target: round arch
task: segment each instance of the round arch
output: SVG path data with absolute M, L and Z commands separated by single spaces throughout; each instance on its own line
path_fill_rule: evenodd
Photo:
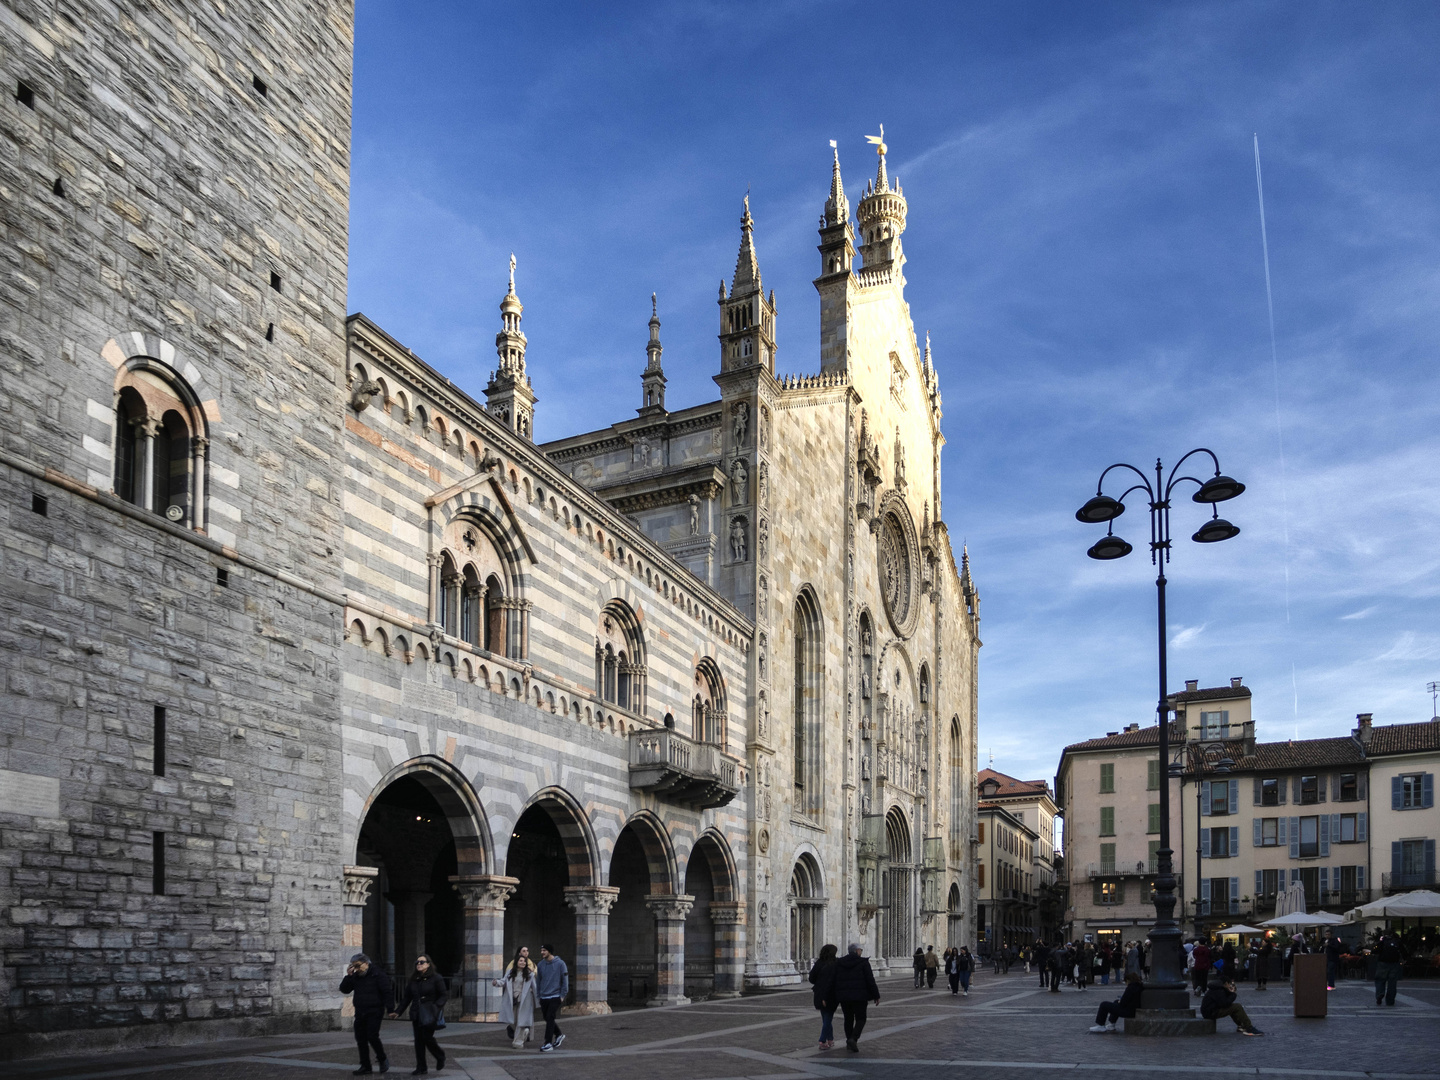
M 597 847 L 587 816 L 575 798 L 562 788 L 552 786 L 535 793 L 521 809 L 516 821 L 533 809 L 544 814 L 560 834 L 567 864 L 568 882 L 571 886 L 589 886 L 596 883 L 598 864 Z
M 733 854 L 728 843 L 720 832 L 712 827 L 701 834 L 692 847 L 687 862 L 687 878 L 690 865 L 701 859 L 710 873 L 714 889 L 714 900 L 729 902 L 739 899 L 737 885 L 738 881 Z
M 462 875 L 483 875 L 493 873 L 493 843 L 487 820 L 478 794 L 463 773 L 445 759 L 425 754 L 395 766 L 374 786 L 359 816 L 359 820 L 363 823 L 379 796 L 395 782 L 405 777 L 411 777 L 420 783 L 441 808 L 455 842 L 458 873 Z
M 675 886 L 679 879 L 674 848 L 664 824 L 651 810 L 641 810 L 629 819 L 621 831 L 631 830 L 638 841 L 643 852 L 649 876 L 649 887 L 651 895 L 663 895 L 677 892 Z

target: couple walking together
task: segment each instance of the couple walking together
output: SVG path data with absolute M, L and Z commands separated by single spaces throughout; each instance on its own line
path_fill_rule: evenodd
M 862 945 L 851 942 L 845 956 L 837 959 L 837 947 L 832 944 L 825 945 L 809 974 L 809 980 L 814 988 L 813 997 L 815 1008 L 820 1011 L 822 1019 L 819 1048 L 825 1050 L 833 1049 L 833 1016 L 837 1007 L 842 1011 L 846 1044 L 849 1052 L 858 1052 L 858 1042 L 866 1022 L 869 1003 L 879 1004 L 880 995 L 869 960 L 862 956 Z
M 435 1058 L 437 1071 L 444 1067 L 446 1057 L 434 1037 L 436 1029 L 444 1026 L 443 1010 L 448 997 L 445 979 L 436 972 L 428 955 L 421 954 L 398 1002 L 394 998 L 393 984 L 388 974 L 373 965 L 366 954 L 358 953 L 353 956 L 339 987 L 340 993 L 353 994 L 354 1032 L 360 1056 L 360 1067 L 353 1071 L 354 1076 L 373 1073 L 370 1052 L 373 1047 L 381 1074 L 389 1071 L 389 1061 L 379 1034 L 384 1018 L 396 1019 L 410 1010 L 417 1066 L 410 1075 L 427 1074 L 427 1051 Z
M 518 947 L 512 962 L 502 978 L 492 984 L 503 989 L 499 1008 L 500 1020 L 507 1025 L 507 1035 L 512 1041 L 512 1048 L 521 1049 L 530 1038 L 537 1001 L 545 1023 L 544 1041 L 539 1051 L 549 1052 L 560 1047 L 565 1037 L 555 1020 L 569 989 L 568 968 L 563 960 L 554 954 L 549 945 L 541 944 L 539 963 L 531 961 L 527 945 Z

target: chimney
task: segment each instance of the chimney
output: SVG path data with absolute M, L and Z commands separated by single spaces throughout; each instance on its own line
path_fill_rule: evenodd
M 1191 680 L 1185 680 L 1186 692 L 1192 692 L 1198 690 L 1198 680 L 1193 679 Z
M 1238 689 L 1242 687 L 1243 677 L 1237 676 L 1230 679 L 1231 687 Z
M 1363 745 L 1368 745 L 1371 740 L 1373 714 L 1360 712 L 1357 716 L 1357 727 L 1354 733 L 1359 742 Z

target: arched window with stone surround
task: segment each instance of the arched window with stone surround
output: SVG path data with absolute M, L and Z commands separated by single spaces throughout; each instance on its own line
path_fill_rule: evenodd
M 462 572 L 460 586 L 460 617 L 459 638 L 473 646 L 481 646 L 481 625 L 482 619 L 481 602 L 482 588 L 477 570 L 473 564 L 467 564 Z
M 596 634 L 596 690 L 603 700 L 635 713 L 644 713 L 646 677 L 644 641 L 638 618 L 625 601 L 616 599 L 607 604 L 601 613 Z
M 790 920 L 790 958 L 796 965 L 797 970 L 808 970 L 817 954 L 824 937 L 823 915 L 825 902 L 819 865 L 809 853 L 802 853 L 794 865 L 787 895 Z
M 453 636 L 458 636 L 461 577 L 450 554 L 446 552 L 442 555 L 440 573 L 440 593 L 437 608 L 437 621 L 444 632 Z
M 205 414 L 193 390 L 180 375 L 161 362 L 145 355 L 126 359 L 117 378 L 114 409 L 115 431 L 112 481 L 114 493 L 123 500 L 166 517 L 177 524 L 203 531 L 206 517 L 206 459 L 208 440 Z
M 820 767 L 823 751 L 820 745 L 823 709 L 823 657 L 822 620 L 814 592 L 806 585 L 797 597 L 793 610 L 792 750 L 795 809 L 809 816 L 818 815 L 823 804 L 823 793 L 820 781 Z
M 696 741 L 725 747 L 727 742 L 727 712 L 723 682 L 717 664 L 709 657 L 704 657 L 697 665 L 694 678 L 693 723 L 692 733 Z

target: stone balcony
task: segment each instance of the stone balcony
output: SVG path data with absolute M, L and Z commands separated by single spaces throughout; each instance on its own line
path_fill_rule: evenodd
M 741 786 L 738 763 L 723 753 L 717 745 L 695 742 L 670 728 L 635 730 L 629 736 L 629 771 L 631 788 L 650 792 L 667 801 L 702 809 L 724 806 L 734 798 Z

